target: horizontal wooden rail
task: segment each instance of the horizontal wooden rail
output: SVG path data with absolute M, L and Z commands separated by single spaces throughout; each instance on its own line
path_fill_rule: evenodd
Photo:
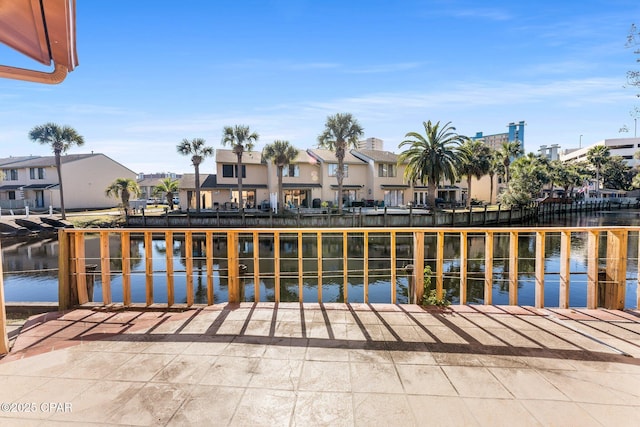
M 276 302 L 287 300 L 322 302 L 329 298 L 325 293 L 327 284 L 339 285 L 341 295 L 329 297 L 345 302 L 359 300 L 367 304 L 371 298 L 370 292 L 372 284 L 389 283 L 388 302 L 398 303 L 398 286 L 407 286 L 407 301 L 420 303 L 424 294 L 425 266 L 431 266 L 433 290 L 440 299 L 456 294 L 460 303 L 477 302 L 492 304 L 494 300 L 493 290 L 499 283 L 507 291 L 509 304 L 519 304 L 518 292 L 524 280 L 531 280 L 535 295 L 534 306 L 544 307 L 547 276 L 558 276 L 558 307 L 570 307 L 572 274 L 586 274 L 586 306 L 591 309 L 603 305 L 618 309 L 625 308 L 629 232 L 637 239 L 640 227 L 586 227 L 410 228 L 331 228 L 316 230 L 305 228 L 208 229 L 149 228 L 107 229 L 65 229 L 60 231 L 60 307 L 64 308 L 88 302 L 87 286 L 92 287 L 88 265 L 99 265 L 103 304 L 132 305 L 132 276 L 144 274 L 144 301 L 147 306 L 162 304 L 170 307 L 178 303 L 191 306 L 196 303 L 194 296 L 199 291 L 206 304 L 225 301 L 224 295 L 216 295 L 215 282 L 228 291 L 227 302 L 272 300 Z M 585 243 L 586 271 L 571 271 L 572 240 L 579 236 Z M 559 264 L 548 271 L 548 239 L 559 239 Z M 122 301 L 113 301 L 113 274 L 122 278 Z M 184 278 L 184 299 L 177 301 L 176 278 Z M 363 296 L 349 294 L 354 278 L 363 291 Z M 159 302 L 155 292 L 166 287 L 166 298 Z M 262 286 L 268 282 L 273 295 L 262 295 Z M 165 253 L 154 257 L 154 246 Z M 174 242 L 179 242 L 180 254 L 175 253 Z M 97 239 L 99 245 L 89 247 L 89 242 Z M 634 246 L 633 256 L 637 263 L 637 252 Z

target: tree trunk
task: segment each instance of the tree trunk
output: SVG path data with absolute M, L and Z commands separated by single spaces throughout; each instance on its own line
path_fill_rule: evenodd
M 344 172 L 343 167 L 344 167 L 342 158 L 338 158 L 338 169 L 336 173 L 337 183 L 338 181 L 338 214 L 342 214 L 343 210 L 342 201 L 343 197 L 342 195 Z
M 200 212 L 201 208 L 200 197 L 200 187 L 199 168 L 199 164 L 194 164 L 195 172 L 195 181 L 196 203 L 196 212 Z
M 60 201 L 61 211 L 61 216 L 62 220 L 66 220 L 66 215 L 64 201 L 63 186 L 61 170 L 61 163 L 60 152 L 56 150 L 54 153 L 55 155 L 55 161 L 57 172 L 59 184 Z
M 279 204 L 277 211 L 278 212 L 284 211 L 284 195 L 283 193 L 282 182 L 283 166 L 278 166 L 277 168 L 278 180 L 278 206 Z
M 244 208 L 243 199 L 242 176 L 242 153 L 240 152 L 241 153 L 237 153 L 237 167 L 238 189 L 238 207 L 241 212 Z
M 489 203 L 492 204 L 493 204 L 493 199 L 494 181 L 494 176 L 492 173 L 490 176 L 490 194 Z
M 435 202 L 436 196 L 437 186 L 434 181 L 430 180 L 429 180 L 427 188 L 428 188 L 428 197 L 429 205 L 432 209 L 436 209 L 436 205 Z
M 472 176 L 470 175 L 467 176 L 468 192 L 467 205 L 467 209 L 471 210 L 471 180 Z
M 128 190 L 127 189 L 123 189 L 121 193 L 121 196 L 123 208 L 125 212 L 128 212 L 129 202 L 130 198 L 130 194 Z

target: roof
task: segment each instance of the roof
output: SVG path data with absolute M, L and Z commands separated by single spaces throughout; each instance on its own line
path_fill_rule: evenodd
M 307 152 L 315 158 L 323 162 L 336 163 L 337 159 L 334 152 L 330 150 L 322 149 L 311 149 Z M 365 162 L 358 158 L 349 152 L 345 152 L 344 164 L 362 164 Z
M 410 187 L 408 184 L 383 184 L 379 186 L 382 189 L 406 189 Z
M 46 66 L 55 66 L 52 72 L 28 70 L 10 66 L 0 65 L 0 77 L 12 78 L 43 83 L 60 83 L 78 64 L 76 49 L 75 0 L 49 0 L 45 1 L 23 0 L 13 0 L 2 2 L 0 9 L 0 42 L 5 44 L 32 59 Z
M 162 177 L 158 176 L 152 177 L 147 177 L 141 180 L 137 180 L 137 184 L 142 187 L 153 186 L 159 185 L 163 179 L 174 179 L 179 181 L 182 175 L 179 176 L 176 176 L 176 178 L 168 177 L 169 176 Z
M 18 157 L 0 158 L 0 167 L 6 166 L 9 165 L 31 159 L 38 158 L 41 156 L 20 156 Z
M 298 154 L 292 163 L 302 163 L 317 164 L 317 159 L 311 156 L 307 151 L 303 150 L 298 150 Z
M 216 163 L 227 163 L 237 164 L 237 157 L 235 153 L 231 150 L 221 149 L 216 149 Z M 242 156 L 242 162 L 244 165 L 253 164 L 262 164 L 262 153 L 254 150 L 255 151 L 245 151 Z
M 13 184 L 11 185 L 0 185 L 0 191 L 15 190 L 20 189 L 18 188 L 23 187 L 23 185 L 19 185 Z
M 364 185 L 347 184 L 343 184 L 342 188 L 345 189 L 359 189 L 364 188 Z M 338 185 L 336 184 L 331 184 L 331 188 L 334 189 L 338 189 Z
M 51 189 L 60 186 L 56 183 L 51 183 L 47 184 L 32 184 L 26 185 L 22 188 L 27 189 Z
M 180 189 L 190 189 L 195 188 L 195 174 L 189 174 L 183 174 L 182 178 L 179 181 L 179 185 Z M 203 188 L 203 183 L 207 180 L 210 175 L 208 174 L 200 174 L 199 179 L 200 177 L 200 188 Z
M 37 167 L 55 167 L 55 156 L 32 156 L 0 159 L 0 168 L 7 169 L 32 168 Z M 88 154 L 66 154 L 61 156 L 61 163 L 63 164 L 98 156 L 104 156 L 115 162 L 114 160 L 103 154 L 99 153 L 90 153 Z
M 231 184 L 217 184 L 217 175 L 211 174 L 212 175 L 207 175 L 206 179 L 202 180 L 201 189 L 211 189 L 230 188 L 237 189 L 237 183 Z M 267 183 L 253 183 L 243 180 L 243 188 L 267 188 Z M 191 179 L 194 180 L 194 178 Z
M 306 188 L 322 188 L 321 184 L 317 183 L 284 183 L 282 184 L 283 188 L 295 189 Z
M 388 151 L 376 150 L 362 150 L 353 150 L 350 152 L 359 158 L 366 157 L 366 159 L 373 160 L 374 162 L 389 163 L 397 163 L 398 161 L 399 155 L 393 153 Z
M 207 178 L 201 183 L 201 188 L 215 188 L 217 185 L 217 175 L 215 174 L 211 174 L 207 176 Z

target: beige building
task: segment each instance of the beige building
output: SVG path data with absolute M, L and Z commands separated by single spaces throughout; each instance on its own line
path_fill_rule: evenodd
M 215 174 L 208 175 L 201 172 L 204 167 L 200 166 L 201 194 L 201 209 L 237 209 L 239 203 L 237 158 L 232 150 L 217 149 L 215 155 Z M 269 200 L 268 183 L 268 173 L 266 164 L 262 162 L 261 151 L 243 152 L 241 169 L 243 188 L 243 200 L 246 208 L 253 208 L 258 207 Z M 185 209 L 194 209 L 196 205 L 195 198 L 195 174 L 184 174 L 180 184 L 180 208 Z
M 414 186 L 404 180 L 405 165 L 398 165 L 398 154 L 383 150 L 355 149 L 346 153 L 344 161 L 345 175 L 343 182 L 343 200 L 347 206 L 363 203 L 367 206 L 403 207 L 409 204 L 424 206 L 427 202 L 427 187 L 418 183 Z M 339 199 L 336 174 L 338 162 L 333 151 L 320 149 L 299 150 L 298 156 L 283 170 L 282 183 L 286 208 L 309 207 L 320 207 L 324 201 L 336 205 Z M 201 209 L 238 209 L 238 186 L 236 157 L 231 150 L 218 149 L 216 153 L 215 174 L 201 173 Z M 263 159 L 260 152 L 244 152 L 242 169 L 244 208 L 274 209 L 278 198 L 278 182 L 277 167 L 270 161 Z M 453 183 L 443 183 L 438 190 L 438 196 L 445 204 L 462 204 L 467 198 L 466 180 Z M 180 184 L 180 208 L 184 209 L 195 209 L 195 174 L 184 174 Z M 489 200 L 488 178 L 479 181 L 474 179 L 472 197 L 485 201 Z
M 398 155 L 387 151 L 358 149 L 360 150 L 352 150 L 351 154 L 367 163 L 367 174 L 364 191 L 368 204 L 375 204 L 379 206 L 403 206 L 412 199 L 411 195 L 412 191 L 409 184 L 405 183 L 403 179 L 405 167 L 403 164 L 398 165 Z
M 179 202 L 179 208 L 185 210 L 189 209 L 191 210 L 196 208 L 195 173 L 186 173 L 188 174 L 183 174 L 179 180 L 179 190 L 178 194 Z M 212 192 L 203 189 L 207 181 L 211 182 L 211 180 L 215 181 L 215 175 L 199 173 L 200 183 L 201 209 L 211 209 L 213 205 L 212 196 L 213 196 Z
M 0 185 L 0 207 L 4 209 L 23 209 L 27 207 L 36 210 L 44 210 L 49 208 L 60 209 L 59 185 L 54 156 L 29 156 L 27 157 L 13 157 L 0 159 L 0 167 L 3 176 Z M 121 201 L 105 196 L 105 189 L 117 178 L 125 178 L 136 179 L 136 173 L 103 154 L 70 154 L 61 156 L 65 204 L 66 209 L 110 208 L 118 205 Z
M 175 173 L 167 172 L 169 173 L 157 173 L 149 174 L 139 173 L 137 179 L 137 183 L 141 191 L 139 198 L 148 200 L 153 199 L 158 199 L 164 203 L 166 198 L 166 193 L 159 194 L 155 194 L 155 187 L 159 185 L 163 179 L 170 178 L 168 179 L 179 180 L 183 176 Z M 176 192 L 175 197 L 179 196 Z
M 323 184 L 320 164 L 316 158 L 311 156 L 309 152 L 300 150 L 297 156 L 289 165 L 284 167 L 282 179 L 285 206 L 291 208 L 298 207 L 320 207 L 322 199 L 322 190 Z M 268 173 L 268 189 L 270 194 L 277 194 L 278 190 L 278 183 L 277 168 L 272 161 L 265 161 Z M 312 202 L 316 200 L 316 206 Z
M 351 152 L 346 152 L 344 160 L 344 172 L 342 201 L 348 205 L 352 202 L 366 200 L 367 196 L 366 186 L 368 175 L 368 165 L 362 160 L 355 156 Z M 320 169 L 319 174 L 322 183 L 321 194 L 321 199 L 337 205 L 339 199 L 336 173 L 338 169 L 338 161 L 333 151 L 321 149 L 312 149 L 307 151 L 309 155 L 317 161 Z

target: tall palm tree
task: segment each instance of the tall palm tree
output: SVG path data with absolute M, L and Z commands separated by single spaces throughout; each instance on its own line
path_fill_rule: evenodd
M 521 143 L 517 140 L 502 143 L 501 147 L 499 152 L 501 157 L 505 172 L 505 176 L 506 184 L 508 184 L 510 179 L 510 165 L 513 159 L 518 157 L 523 154 L 523 149 Z
M 179 190 L 179 180 L 168 177 L 160 180 L 160 183 L 153 188 L 154 195 L 164 194 L 168 205 L 171 210 L 173 209 L 174 205 L 173 201 L 174 193 Z
M 108 186 L 105 191 L 105 195 L 108 197 L 121 198 L 122 206 L 126 213 L 127 209 L 128 211 L 130 196 L 133 195 L 138 196 L 141 192 L 141 191 L 136 181 L 130 178 L 118 178 Z
M 195 174 L 196 207 L 196 211 L 200 212 L 201 207 L 200 196 L 200 182 L 199 167 L 205 158 L 212 156 L 214 152 L 214 148 L 205 145 L 206 141 L 201 138 L 195 138 L 190 141 L 185 138 L 177 147 L 178 152 L 183 155 L 190 155 L 192 164 L 194 166 Z
M 282 186 L 283 168 L 288 165 L 297 157 L 299 151 L 290 145 L 288 141 L 276 140 L 271 144 L 265 146 L 263 152 L 263 158 L 267 160 L 272 160 L 273 164 L 277 166 L 278 188 L 278 211 L 284 208 L 284 195 Z
M 344 160 L 347 148 L 351 147 L 356 148 L 359 139 L 364 133 L 363 129 L 355 118 L 349 113 L 339 113 L 328 117 L 326 122 L 324 131 L 318 137 L 318 147 L 328 149 L 334 152 L 338 162 L 336 175 L 338 186 L 338 213 L 342 214 L 342 194 L 344 175 Z
M 608 147 L 604 145 L 598 145 L 593 147 L 587 151 L 587 159 L 590 164 L 595 168 L 596 172 L 596 196 L 599 197 L 600 195 L 600 175 L 602 168 L 610 159 L 610 151 Z
M 494 191 L 494 179 L 495 175 L 501 176 L 502 171 L 503 167 L 498 151 L 494 149 L 489 149 L 491 150 L 490 161 L 490 167 L 488 173 L 490 180 L 490 197 L 489 202 L 494 204 L 494 199 L 493 195 Z
M 68 126 L 60 126 L 54 123 L 47 123 L 43 125 L 34 127 L 29 133 L 29 137 L 32 141 L 50 145 L 53 149 L 58 178 L 60 196 L 61 214 L 62 220 L 66 219 L 66 215 L 64 202 L 63 185 L 61 167 L 61 154 L 66 153 L 73 145 L 82 146 L 84 143 L 84 138 L 74 129 Z
M 252 152 L 254 145 L 258 140 L 260 136 L 255 132 L 251 132 L 249 126 L 241 125 L 236 125 L 234 126 L 225 126 L 223 132 L 222 145 L 225 146 L 229 145 L 237 158 L 236 172 L 238 181 L 239 207 L 242 211 L 244 207 L 242 181 L 242 156 L 245 151 Z
M 467 208 L 471 209 L 471 192 L 472 178 L 480 179 L 483 176 L 489 173 L 491 166 L 491 150 L 483 141 L 467 139 L 460 147 L 460 161 L 458 171 L 461 175 L 467 177 L 467 185 L 468 191 L 467 204 Z
M 399 144 L 399 148 L 407 146 L 409 147 L 399 155 L 398 163 L 403 163 L 407 161 L 404 174 L 405 179 L 410 182 L 420 181 L 428 185 L 428 202 L 431 207 L 435 207 L 436 192 L 440 182 L 443 178 L 455 183 L 457 176 L 458 155 L 457 150 L 466 137 L 457 134 L 450 121 L 440 128 L 440 121 L 432 125 L 432 121 L 423 122 L 425 135 L 415 132 L 410 132 L 405 135 L 406 139 Z

